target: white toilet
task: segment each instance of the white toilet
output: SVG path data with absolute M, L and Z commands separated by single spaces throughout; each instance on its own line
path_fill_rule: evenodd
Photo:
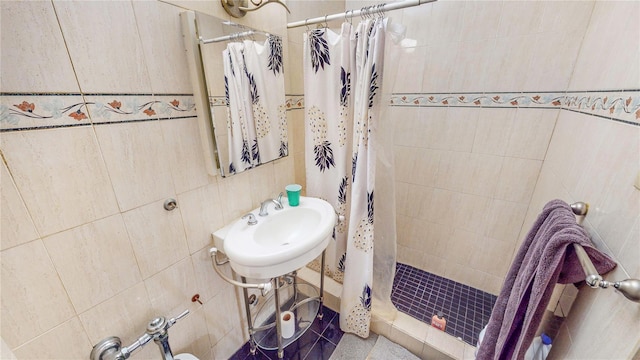
M 181 353 L 183 354 L 178 354 L 174 356 L 174 359 L 177 360 L 199 360 L 198 358 L 191 354 L 187 353 Z

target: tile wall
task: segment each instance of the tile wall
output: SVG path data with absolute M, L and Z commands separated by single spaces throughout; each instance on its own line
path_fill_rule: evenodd
M 634 39 L 640 31 L 640 4 L 634 2 L 460 1 L 441 1 L 391 14 L 408 28 L 395 82 L 392 115 L 397 121 L 394 135 L 398 221 L 398 260 L 457 281 L 497 294 L 519 243 L 546 202 L 554 198 L 591 203 L 591 210 L 585 223 L 598 247 L 615 257 L 620 265 L 608 279 L 640 278 L 640 232 L 640 190 L 633 186 L 640 172 L 640 49 Z M 637 305 L 610 291 L 581 289 L 555 343 L 551 358 L 631 358 L 638 343 L 640 312 Z M 604 330 L 611 335 L 606 346 L 597 345 Z
M 192 313 L 169 330 L 173 353 L 190 352 L 202 359 L 227 359 L 248 339 L 237 293 L 213 272 L 207 249 L 212 244 L 210 234 L 294 181 L 294 155 L 225 180 L 206 173 L 178 14 L 190 8 L 228 20 L 218 1 L 36 1 L 1 1 L 1 60 L 0 169 L 2 217 L 0 251 L 1 275 L 1 358 L 88 358 L 93 344 L 108 336 L 120 336 L 126 346 L 142 334 L 148 321 L 157 316 L 174 316 L 188 308 Z M 240 21 L 285 36 L 286 10 L 272 4 Z M 143 358 L 157 357 L 158 348 L 152 343 L 135 356 Z M 163 201 L 175 197 L 179 206 L 172 212 L 163 210 Z M 189 301 L 198 292 L 203 305 Z

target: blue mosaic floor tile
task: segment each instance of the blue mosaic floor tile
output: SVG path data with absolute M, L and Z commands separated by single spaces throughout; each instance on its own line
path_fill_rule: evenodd
M 447 324 L 445 331 L 452 336 L 460 338 L 467 343 L 475 346 L 478 334 L 487 323 L 496 300 L 496 296 L 471 287 L 413 267 L 398 262 L 396 269 L 391 298 L 398 310 L 430 325 L 432 316 L 439 311 L 443 311 Z

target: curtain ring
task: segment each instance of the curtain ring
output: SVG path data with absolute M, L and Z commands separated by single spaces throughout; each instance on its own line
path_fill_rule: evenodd
M 344 20 L 345 22 L 349 22 L 351 25 L 351 21 L 353 14 L 353 10 L 347 10 L 345 13 Z M 351 11 L 351 16 L 349 16 L 349 12 Z
M 365 18 L 366 10 L 365 12 L 365 7 L 362 7 L 360 10 L 360 16 L 363 21 Z
M 308 17 L 306 20 L 305 18 L 305 22 L 304 24 L 306 28 L 307 31 L 311 31 L 310 30 L 308 23 L 308 19 L 309 21 Z
M 327 20 L 328 14 L 325 14 L 324 20 L 325 24 L 325 29 L 328 28 L 328 24 Z

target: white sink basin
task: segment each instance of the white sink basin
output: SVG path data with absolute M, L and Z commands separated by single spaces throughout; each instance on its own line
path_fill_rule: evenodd
M 270 215 L 263 217 L 258 215 L 259 208 L 252 211 L 259 224 L 249 226 L 247 219 L 240 219 L 233 224 L 224 239 L 224 253 L 228 256 L 232 268 L 239 274 L 249 278 L 266 279 L 279 276 L 301 268 L 321 254 L 330 241 L 336 220 L 336 215 L 332 206 L 327 202 L 317 198 L 301 197 L 299 207 L 290 207 L 285 199 L 283 199 L 284 210 L 275 210 L 273 205 L 269 205 L 268 211 Z

